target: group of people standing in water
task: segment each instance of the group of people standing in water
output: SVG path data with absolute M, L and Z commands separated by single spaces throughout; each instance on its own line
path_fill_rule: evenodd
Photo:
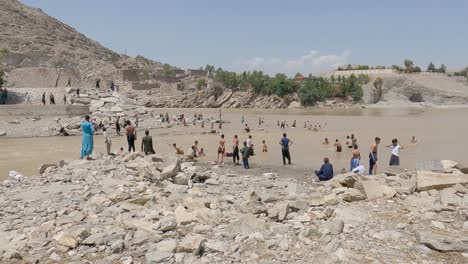
M 245 169 L 250 169 L 249 158 L 255 155 L 254 146 L 252 139 L 252 135 L 249 134 L 245 140 L 242 142 L 237 134 L 233 136 L 232 143 L 232 152 L 227 151 L 225 135 L 221 134 L 218 142 L 216 163 L 220 164 L 224 164 L 224 157 L 232 157 L 233 165 L 240 165 L 240 160 Z M 346 147 L 351 150 L 351 157 L 349 161 L 349 171 L 361 174 L 366 173 L 365 169 L 355 135 L 346 136 Z M 93 136 L 95 131 L 95 127 L 87 114 L 81 126 L 83 135 L 82 144 L 82 148 L 80 157 L 89 159 L 94 147 Z M 371 145 L 368 156 L 369 160 L 368 175 L 377 174 L 377 163 L 379 159 L 378 151 L 381 140 L 379 137 L 375 137 L 374 141 Z M 291 154 L 290 149 L 294 142 L 288 138 L 286 133 L 283 133 L 281 138 L 278 143 L 281 147 L 281 153 L 283 165 L 291 165 Z M 124 127 L 128 145 L 128 152 L 136 151 L 135 144 L 137 137 L 136 127 L 129 120 L 125 120 Z M 395 137 L 386 147 L 391 149 L 390 166 L 400 166 L 400 150 L 404 149 Z M 320 169 L 315 171 L 316 176 L 322 181 L 331 179 L 334 175 L 333 166 L 328 158 L 323 158 L 323 164 Z M 141 151 L 147 155 L 155 153 L 153 146 L 152 138 L 149 134 L 149 130 L 146 130 L 142 142 Z M 107 154 L 111 154 L 110 149 L 112 140 L 106 128 L 102 128 L 106 146 Z M 198 147 L 198 140 L 187 153 L 193 153 L 192 157 L 197 157 L 205 155 L 204 151 L 200 151 Z M 333 146 L 337 152 L 343 152 L 343 147 L 337 138 Z M 116 123 L 116 132 L 120 135 L 120 117 L 117 117 Z M 268 148 L 265 140 L 262 140 L 262 152 L 268 152 Z M 415 144 L 417 141 L 414 135 L 411 139 L 411 143 Z M 263 118 L 259 118 L 259 126 L 264 123 Z M 322 144 L 330 144 L 327 137 Z M 245 117 L 242 115 L 241 122 L 245 123 Z M 173 145 L 174 149 L 179 150 L 175 143 Z M 176 151 L 177 155 L 183 153 L 183 151 Z M 119 153 L 123 155 L 123 147 Z M 286 123 L 281 121 L 280 126 Z M 162 117 L 169 116 L 167 114 Z M 294 120 L 293 124 L 297 124 Z

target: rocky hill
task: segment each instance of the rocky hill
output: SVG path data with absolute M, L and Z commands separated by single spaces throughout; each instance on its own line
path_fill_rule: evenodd
M 3 51 L 0 57 L 0 62 L 7 70 L 9 74 L 9 87 L 37 87 L 64 86 L 70 77 L 74 85 L 81 85 L 93 82 L 97 79 L 116 79 L 118 69 L 133 67 L 149 69 L 151 71 L 155 71 L 160 68 L 162 64 L 140 57 L 132 58 L 118 54 L 80 33 L 73 28 L 48 15 L 39 9 L 29 7 L 15 0 L 1 0 L 0 5 L 0 47 Z

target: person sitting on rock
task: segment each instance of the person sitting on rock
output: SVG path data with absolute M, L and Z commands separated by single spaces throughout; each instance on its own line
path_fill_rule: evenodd
M 319 181 L 327 181 L 333 178 L 334 174 L 333 169 L 333 165 L 330 163 L 328 158 L 324 158 L 324 163 L 319 170 L 315 170 L 315 173 L 316 175 L 319 179 Z

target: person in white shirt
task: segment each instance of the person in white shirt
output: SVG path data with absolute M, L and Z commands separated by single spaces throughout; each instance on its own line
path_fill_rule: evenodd
M 110 155 L 111 153 L 111 138 L 109 134 L 106 129 L 107 128 L 103 128 L 103 135 L 105 140 L 107 155 Z
M 29 93 L 27 91 L 26 94 L 26 103 L 31 104 L 32 104 L 31 97 Z
M 390 166 L 399 166 L 400 164 L 400 149 L 404 149 L 405 148 L 398 144 L 398 140 L 396 138 L 392 140 L 392 144 L 386 146 L 386 147 L 391 148 L 392 148 L 391 153 L 390 163 L 389 161 Z
M 363 165 L 359 165 L 359 166 L 353 169 L 352 172 L 359 174 L 364 174 L 365 172 L 365 167 Z

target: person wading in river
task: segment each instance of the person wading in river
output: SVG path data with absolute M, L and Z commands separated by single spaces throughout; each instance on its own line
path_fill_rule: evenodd
M 133 150 L 135 153 L 135 146 L 136 134 L 136 130 L 129 120 L 127 120 L 125 130 L 127 137 L 128 147 L 128 151 L 130 152 Z
M 352 152 L 352 156 L 350 162 L 350 171 L 352 171 L 360 165 L 360 161 L 361 157 L 360 152 L 358 149 L 358 145 L 355 145 L 353 146 L 354 150 Z
M 377 174 L 377 162 L 378 158 L 377 156 L 378 146 L 380 142 L 380 138 L 378 137 L 375 138 L 375 143 L 371 145 L 369 156 L 369 175 Z
M 224 161 L 225 147 L 225 143 L 224 134 L 222 134 L 220 139 L 219 142 L 217 154 L 217 158 L 216 163 L 220 162 L 219 161 L 219 157 L 221 156 L 221 163 L 222 165 Z
M 291 158 L 289 149 L 293 142 L 287 138 L 287 134 L 285 133 L 283 133 L 283 137 L 280 141 L 279 143 L 282 147 L 282 154 L 283 164 L 286 165 L 286 158 L 288 161 L 289 166 L 291 163 Z
M 234 165 L 239 165 L 239 140 L 237 135 L 234 135 L 233 144 L 233 161 Z
M 90 121 L 90 116 L 86 115 L 84 120 L 81 125 L 82 129 L 82 147 L 80 157 L 82 160 L 85 156 L 89 161 L 90 159 L 89 155 L 91 155 L 93 150 L 94 144 L 93 143 L 94 128 L 91 122 Z
M 153 147 L 152 137 L 150 136 L 149 135 L 149 130 L 145 130 L 145 135 L 142 140 L 141 149 L 141 151 L 145 153 L 145 155 L 155 154 Z
M 103 128 L 103 135 L 105 139 L 106 149 L 107 155 L 111 155 L 111 147 L 112 141 L 110 136 L 109 133 L 106 128 Z

